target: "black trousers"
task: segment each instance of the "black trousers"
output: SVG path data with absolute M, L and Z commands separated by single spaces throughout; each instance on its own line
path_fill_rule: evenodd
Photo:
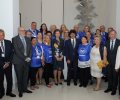
M 77 74 L 78 68 L 76 63 L 72 62 L 69 64 L 67 64 L 68 68 L 67 79 L 67 83 L 71 83 L 70 82 L 73 77 L 74 83 L 77 83 Z
M 1 95 L 5 94 L 4 85 L 4 74 L 6 76 L 7 88 L 6 93 L 11 93 L 12 91 L 13 80 L 12 77 L 12 65 L 10 64 L 11 65 L 7 68 L 5 69 L 4 70 L 2 66 L 0 66 L 0 95 Z
M 117 90 L 118 82 L 118 73 L 116 72 L 114 67 L 110 66 L 109 65 L 108 72 L 108 89 L 112 89 L 110 90 L 115 91 Z
M 30 76 L 30 85 L 33 86 L 36 84 L 36 75 L 38 71 L 39 67 L 35 68 L 36 67 L 30 67 L 30 74 L 29 72 Z
M 15 67 L 14 66 L 17 78 L 18 89 L 19 93 L 22 93 L 27 90 L 28 80 L 28 76 L 29 68 L 28 63 L 24 63 L 26 62 L 20 64 L 16 64 L 14 65 Z
M 53 74 L 53 70 L 52 69 L 53 65 L 50 63 L 45 63 L 44 70 L 45 82 L 47 86 L 49 83 L 49 79 L 52 75 L 50 74 Z
M 90 67 L 86 67 L 88 68 L 79 68 L 79 80 L 81 85 L 83 86 L 87 86 L 90 78 Z

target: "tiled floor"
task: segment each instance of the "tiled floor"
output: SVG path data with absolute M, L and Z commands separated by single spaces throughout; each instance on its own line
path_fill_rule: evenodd
M 39 86 L 41 87 L 37 90 L 33 91 L 35 93 L 29 94 L 27 94 L 25 93 L 22 98 L 19 98 L 18 95 L 17 91 L 16 93 L 17 90 L 12 91 L 17 94 L 17 97 L 15 98 L 8 97 L 4 96 L 5 97 L 1 100 L 120 100 L 119 95 L 118 97 L 118 92 L 117 95 L 113 96 L 110 95 L 110 93 L 106 94 L 105 95 L 104 90 L 106 86 L 106 85 L 107 84 L 103 83 L 102 88 L 100 91 L 93 91 L 93 86 L 89 86 L 86 88 L 81 87 L 83 88 L 78 87 L 80 86 L 74 86 L 72 83 L 71 86 L 68 87 L 65 82 L 64 84 L 62 84 L 64 85 L 54 86 L 51 88 L 47 88 L 46 86 L 42 85 Z

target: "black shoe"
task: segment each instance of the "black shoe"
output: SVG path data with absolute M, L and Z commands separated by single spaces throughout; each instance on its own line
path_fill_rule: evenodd
M 28 90 L 23 91 L 26 93 L 32 93 L 32 91 Z
M 93 80 L 90 80 L 90 85 L 93 85 Z
M 58 86 L 58 83 L 55 83 L 56 86 Z
M 75 81 L 74 86 L 77 86 L 77 83 Z
M 19 97 L 22 97 L 23 95 L 23 93 L 19 93 Z
M 112 91 L 113 90 L 109 89 L 107 89 L 103 92 L 108 93 Z
M 79 87 L 82 87 L 84 85 L 80 84 Z
M 112 95 L 116 95 L 116 91 L 112 91 L 111 94 Z
M 67 82 L 67 80 L 64 80 L 64 82 Z
M 0 99 L 4 98 L 3 97 L 3 95 L 0 95 Z
M 1 94 L 0 95 L 0 99 L 2 99 L 5 94 L 3 93 Z
M 70 83 L 67 83 L 67 86 L 70 86 Z
M 6 93 L 6 95 L 12 97 L 16 97 L 16 95 L 12 93 Z
M 86 86 L 88 85 L 83 85 L 84 88 L 88 87 Z
M 62 82 L 61 82 L 58 84 L 62 85 Z

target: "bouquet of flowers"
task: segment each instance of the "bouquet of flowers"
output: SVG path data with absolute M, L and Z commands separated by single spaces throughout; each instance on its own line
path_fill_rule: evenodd
M 101 69 L 104 67 L 103 62 L 101 59 L 97 64 L 100 70 Z M 108 65 L 109 64 L 107 60 L 106 65 Z

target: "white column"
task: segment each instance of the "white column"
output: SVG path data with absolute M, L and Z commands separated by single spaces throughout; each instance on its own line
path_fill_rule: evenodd
M 120 0 L 116 0 L 116 29 L 118 34 L 118 38 L 120 38 Z
M 5 32 L 5 38 L 11 40 L 11 38 L 17 34 L 17 30 L 19 25 L 19 0 L 0 0 L 0 5 L 1 3 L 0 8 L 0 29 L 3 29 Z M 13 83 L 14 85 L 13 86 L 15 87 L 15 77 L 14 68 L 13 71 Z

